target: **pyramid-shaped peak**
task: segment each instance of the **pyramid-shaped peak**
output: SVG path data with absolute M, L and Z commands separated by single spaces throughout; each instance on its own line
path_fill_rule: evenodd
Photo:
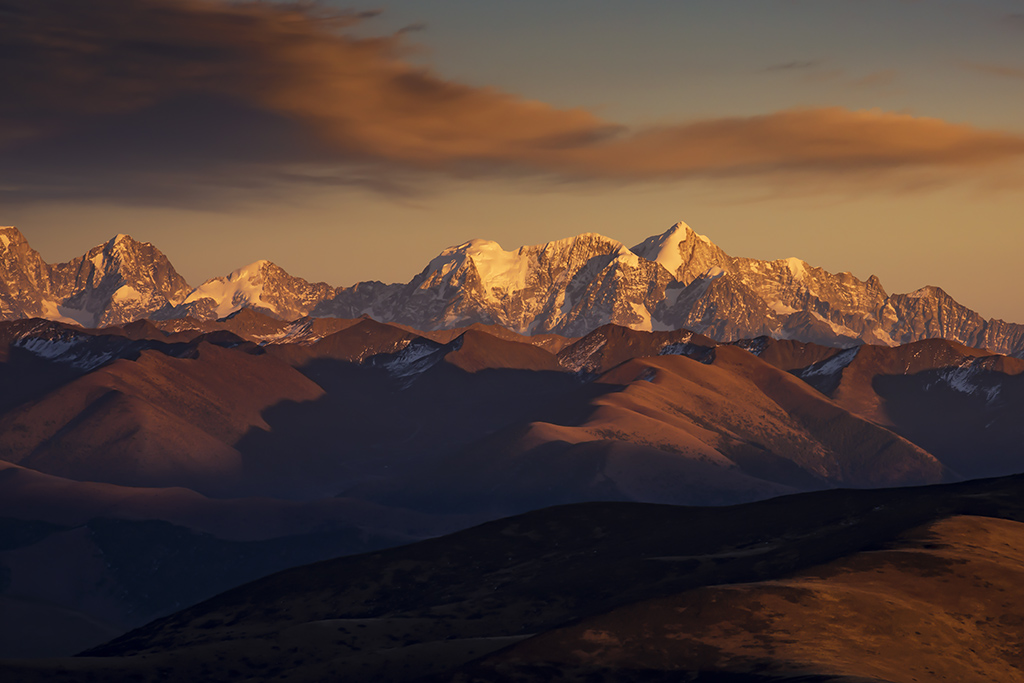
M 659 263 L 671 273 L 676 274 L 684 263 L 684 259 L 681 244 L 693 241 L 697 244 L 713 247 L 713 243 L 706 237 L 698 234 L 685 222 L 679 221 L 663 233 L 649 237 L 645 240 L 632 248 L 632 252 L 645 259 Z M 693 252 L 693 247 L 689 247 L 689 251 Z
M 139 243 L 133 238 L 129 234 L 119 233 L 106 242 L 105 246 L 112 249 L 120 247 L 121 248 L 130 247 Z

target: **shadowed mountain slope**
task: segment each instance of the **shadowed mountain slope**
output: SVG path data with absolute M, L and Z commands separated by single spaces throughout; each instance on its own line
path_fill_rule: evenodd
M 865 346 L 845 351 L 794 373 L 828 395 L 844 408 L 897 432 L 926 449 L 962 476 L 969 477 L 1002 475 L 1020 471 L 1024 462 L 1024 427 L 1018 417 L 1024 409 L 1024 361 L 934 338 L 894 348 Z
M 249 676 L 305 681 L 343 675 L 347 681 L 450 680 L 459 667 L 480 659 L 455 680 L 532 680 L 517 671 L 552 680 L 577 680 L 579 654 L 548 646 L 603 627 L 609 637 L 586 642 L 584 652 L 608 653 L 611 674 L 632 675 L 631 650 L 604 648 L 618 637 L 624 644 L 647 642 L 644 618 L 656 625 L 649 635 L 652 648 L 661 647 L 666 631 L 698 641 L 724 629 L 730 638 L 709 648 L 672 648 L 680 666 L 674 673 L 749 673 L 750 659 L 772 669 L 735 681 L 759 681 L 850 673 L 885 678 L 901 654 L 934 656 L 937 666 L 974 647 L 957 671 L 968 671 L 991 653 L 986 672 L 997 671 L 999 648 L 1008 664 L 1018 624 L 1000 626 L 1024 597 L 1018 586 L 1020 524 L 955 517 L 966 514 L 1022 521 L 1022 479 L 1013 478 L 914 489 L 818 492 L 729 508 L 684 508 L 631 504 L 586 504 L 545 509 L 401 548 L 324 562 L 283 572 L 238 588 L 124 636 L 79 658 L 44 662 L 5 662 L 4 673 L 26 680 L 190 680 L 227 681 Z M 888 629 L 922 631 L 919 645 L 879 653 L 878 668 L 843 671 L 841 662 L 852 661 Z M 877 633 L 866 623 L 830 618 L 863 607 L 884 611 Z M 836 643 L 843 657 L 823 667 L 813 643 Z M 971 607 L 982 623 L 965 622 L 965 605 L 976 597 L 997 598 L 985 608 Z M 480 657 L 538 633 L 547 633 L 508 651 L 497 661 Z M 710 605 L 706 614 L 669 612 L 676 605 Z M 767 630 L 773 625 L 807 634 L 806 641 Z M 641 670 L 663 676 L 662 659 L 652 658 Z M 942 643 L 955 632 L 960 650 L 944 650 Z M 948 581 L 966 592 L 932 589 Z M 925 614 L 929 604 L 950 616 Z M 801 614 L 809 620 L 805 626 L 791 621 Z M 929 666 L 926 658 L 913 660 L 916 667 Z
M 280 569 L 313 560 L 394 545 L 462 528 L 478 520 L 466 517 L 430 516 L 396 508 L 385 508 L 362 501 L 338 498 L 299 502 L 259 498 L 211 499 L 184 488 L 137 488 L 69 480 L 0 462 L 0 644 L 0 657 L 67 655 L 110 638 L 144 622 L 249 579 Z
M 952 475 L 932 455 L 896 434 L 848 412 L 805 383 L 734 346 L 698 347 L 705 362 L 683 355 L 665 355 L 626 361 L 567 397 L 540 419 L 517 422 L 455 452 L 411 461 L 406 472 L 386 481 L 355 487 L 349 493 L 390 504 L 398 502 L 431 510 L 484 510 L 507 514 L 545 505 L 590 500 L 633 500 L 682 504 L 719 504 L 835 485 L 874 486 L 933 483 Z
M 230 476 L 240 470 L 241 458 L 232 445 L 251 428 L 268 428 L 261 415 L 263 410 L 284 400 L 309 401 L 323 394 L 323 390 L 284 363 L 269 357 L 199 342 L 191 357 L 175 358 L 154 350 L 143 351 L 135 361 L 120 359 L 67 384 L 41 398 L 20 406 L 0 418 L 0 429 L 5 435 L 0 450 L 2 459 L 60 476 L 133 485 L 190 485 L 201 490 L 212 490 L 229 482 Z

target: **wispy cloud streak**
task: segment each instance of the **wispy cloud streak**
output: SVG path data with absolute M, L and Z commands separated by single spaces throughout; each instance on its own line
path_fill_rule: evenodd
M 1024 154 L 1024 137 L 898 113 L 831 108 L 797 109 L 756 116 L 713 119 L 638 130 L 606 121 L 583 109 L 561 109 L 494 89 L 457 83 L 408 62 L 407 31 L 373 38 L 355 37 L 349 30 L 369 14 L 335 12 L 315 3 L 226 2 L 219 0 L 0 0 L 0 178 L 4 185 L 57 195 L 86 183 L 84 192 L 144 192 L 172 173 L 178 182 L 205 186 L 210 178 L 242 185 L 305 177 L 314 182 L 352 182 L 390 188 L 395 174 L 500 175 L 546 175 L 570 180 L 623 182 L 713 176 L 763 176 L 789 172 L 836 175 L 918 168 L 957 171 L 1020 159 Z M 774 69 L 809 69 L 815 62 L 793 62 Z

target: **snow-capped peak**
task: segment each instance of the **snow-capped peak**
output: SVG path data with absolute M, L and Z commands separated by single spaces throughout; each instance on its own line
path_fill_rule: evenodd
M 650 237 L 632 248 L 633 252 L 644 259 L 658 263 L 671 273 L 678 280 L 687 284 L 709 267 L 723 263 L 726 256 L 706 237 L 695 232 L 685 222 L 678 222 L 662 234 Z
M 645 240 L 632 248 L 632 252 L 645 259 L 659 263 L 674 275 L 684 263 L 680 246 L 684 242 L 694 233 L 690 227 L 684 222 L 678 222 L 662 234 L 649 237 Z
M 791 257 L 783 260 L 794 279 L 802 279 L 808 277 L 807 262 L 795 257 Z
M 441 281 L 452 285 L 452 278 L 462 277 L 463 266 L 467 261 L 471 262 L 485 287 L 489 290 L 521 291 L 526 287 L 531 269 L 535 267 L 537 259 L 544 255 L 560 260 L 567 258 L 566 254 L 578 248 L 596 249 L 595 253 L 611 254 L 633 266 L 637 264 L 637 256 L 619 242 L 595 233 L 583 233 L 573 237 L 552 241 L 541 245 L 523 246 L 514 251 L 506 251 L 495 241 L 476 239 L 445 249 L 427 265 L 425 278 L 420 284 L 421 288 L 436 287 Z
M 266 260 L 259 260 L 234 271 L 226 277 L 218 277 L 207 281 L 192 291 L 183 303 L 187 304 L 205 299 L 212 299 L 215 303 L 216 317 L 222 318 L 238 310 L 243 304 L 257 306 L 276 312 L 275 307 L 262 298 L 264 283 L 263 272 L 270 262 Z
M 131 247 L 135 242 L 133 238 L 127 234 L 119 233 L 107 242 L 105 251 L 117 252 L 121 252 L 126 249 Z

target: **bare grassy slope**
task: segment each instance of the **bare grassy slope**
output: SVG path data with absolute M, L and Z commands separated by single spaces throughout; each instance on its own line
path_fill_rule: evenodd
M 679 662 L 680 669 L 660 668 L 657 658 L 636 676 L 629 651 L 609 649 L 610 678 L 589 667 L 596 680 L 685 680 L 690 662 L 743 683 L 770 680 L 727 668 L 774 651 L 779 659 L 759 662 L 786 677 L 802 673 L 832 675 L 846 670 L 818 668 L 813 638 L 863 637 L 848 646 L 846 662 L 867 658 L 856 648 L 906 633 L 884 652 L 886 665 L 901 666 L 900 652 L 916 658 L 923 671 L 933 653 L 938 668 L 948 655 L 940 648 L 953 633 L 960 641 L 949 646 L 980 655 L 959 657 L 964 667 L 989 657 L 989 675 L 998 672 L 999 647 L 1010 648 L 1020 626 L 1021 589 L 1020 526 L 996 520 L 944 520 L 964 514 L 1024 520 L 1021 477 L 916 489 L 818 492 L 729 508 L 685 508 L 630 504 L 590 504 L 550 508 L 401 548 L 323 562 L 279 573 L 233 590 L 133 632 L 81 658 L 3 664 L 0 673 L 25 681 L 232 681 L 241 679 L 307 681 L 387 681 L 450 680 L 460 666 L 480 659 L 457 680 L 580 680 L 577 656 L 556 639 L 584 633 L 591 622 L 626 642 L 646 642 L 645 622 L 616 616 L 664 604 L 705 605 L 705 614 L 672 612 L 671 624 L 686 624 L 693 640 L 721 629 L 739 654 L 719 660 L 710 648 L 676 648 L 665 651 L 695 658 Z M 490 662 L 479 658 L 528 636 L 551 632 L 535 641 L 541 649 L 510 664 L 515 649 Z M 866 619 L 830 619 L 848 609 L 865 609 Z M 851 673 L 886 680 L 888 669 Z M 917 631 L 924 635 L 916 646 L 904 645 Z M 906 533 L 939 521 L 930 531 Z M 550 636 L 555 653 L 542 647 Z
M 668 680 L 677 671 L 708 671 L 788 677 L 807 676 L 845 676 L 896 683 L 937 680 L 985 683 L 1024 681 L 1024 523 L 981 517 L 957 516 L 912 531 L 883 550 L 859 553 L 785 579 L 702 589 L 621 609 L 526 641 L 456 677 L 460 681 L 528 681 L 553 670 L 564 681 Z M 686 558 L 664 556 L 656 561 L 681 562 Z
M 121 359 L 67 384 L 37 400 L 22 405 L 0 417 L 0 430 L 4 435 L 0 453 L 2 459 L 62 477 L 131 485 L 158 486 L 183 485 L 210 492 L 230 482 L 241 470 L 241 459 L 233 444 L 252 429 L 268 429 L 261 412 L 285 400 L 310 401 L 324 394 L 320 387 L 284 363 L 267 355 L 254 355 L 199 342 L 192 358 L 175 358 L 156 351 L 143 351 L 136 361 Z

